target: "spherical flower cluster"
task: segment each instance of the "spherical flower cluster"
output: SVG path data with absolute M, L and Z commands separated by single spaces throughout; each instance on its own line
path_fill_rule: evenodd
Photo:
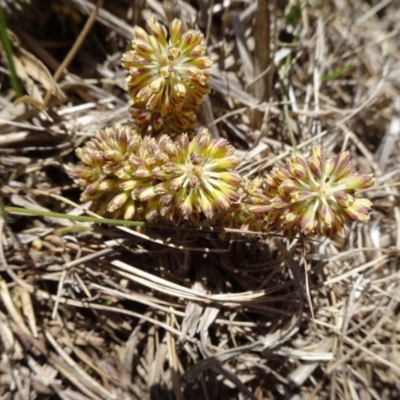
M 176 19 L 169 25 L 169 36 L 166 28 L 152 17 L 147 20 L 146 24 L 147 32 L 140 27 L 136 26 L 133 33 L 132 50 L 124 54 L 122 58 L 123 65 L 128 71 L 127 88 L 131 96 L 132 114 L 138 123 L 145 126 L 151 124 L 155 130 L 159 130 L 164 124 L 167 117 L 173 115 L 169 119 L 169 123 L 179 120 L 176 129 L 179 133 L 194 128 L 193 114 L 210 90 L 206 83 L 210 76 L 210 69 L 212 62 L 205 54 L 206 47 L 202 44 L 203 36 L 199 31 L 193 30 L 184 31 L 181 21 Z
M 164 208 L 163 214 L 172 216 L 175 210 L 180 210 L 178 214 L 193 221 L 198 221 L 201 214 L 210 219 L 227 210 L 233 203 L 239 199 L 238 190 L 241 184 L 241 176 L 229 171 L 237 166 L 240 160 L 234 153 L 234 148 L 228 144 L 225 139 L 212 139 L 207 130 L 203 129 L 190 142 L 186 134 L 182 135 L 174 142 L 170 141 L 168 145 L 164 147 L 169 157 L 168 162 L 153 170 L 153 175 L 162 182 L 147 192 L 149 197 L 160 196 L 160 202 Z
M 93 200 L 95 212 L 103 213 L 107 211 L 113 212 L 117 219 L 122 214 L 114 212 L 119 209 L 118 205 L 122 202 L 120 185 L 124 182 L 118 177 L 121 173 L 121 168 L 132 153 L 140 153 L 143 147 L 142 144 L 143 140 L 136 130 L 127 127 L 117 126 L 114 128 L 108 128 L 97 132 L 94 138 L 86 143 L 84 147 L 76 149 L 76 153 L 81 162 L 71 170 L 71 176 L 76 179 L 83 191 L 81 197 L 81 201 Z M 134 215 L 136 210 L 140 205 L 132 199 L 126 198 L 123 203 L 125 207 L 123 216 L 128 218 Z
M 254 212 L 263 215 L 269 224 L 269 230 L 281 229 L 289 235 L 299 231 L 305 234 L 318 234 L 324 236 L 332 236 L 337 234 L 341 237 L 345 237 L 345 226 L 347 221 L 367 222 L 369 218 L 368 214 L 372 204 L 368 199 L 356 196 L 354 191 L 372 186 L 374 182 L 372 175 L 361 172 L 355 172 L 352 167 L 349 152 L 343 152 L 332 158 L 326 158 L 324 150 L 320 147 L 313 147 L 311 156 L 307 159 L 299 154 L 294 154 L 287 163 L 286 168 L 274 168 L 262 181 L 258 188 L 250 195 L 253 204 L 249 209 Z
M 158 139 L 147 136 L 143 138 L 135 131 L 128 128 L 116 127 L 101 131 L 82 148 L 76 151 L 81 163 L 72 170 L 71 174 L 83 188 L 82 201 L 93 200 L 96 208 L 111 213 L 116 217 L 121 216 L 126 219 L 167 220 L 178 224 L 182 220 L 198 222 L 202 219 L 212 219 L 227 210 L 239 198 L 238 189 L 241 184 L 241 176 L 229 171 L 238 165 L 239 159 L 234 153 L 234 148 L 223 139 L 212 139 L 207 129 L 203 129 L 190 141 L 186 133 L 173 140 L 169 135 L 162 135 Z

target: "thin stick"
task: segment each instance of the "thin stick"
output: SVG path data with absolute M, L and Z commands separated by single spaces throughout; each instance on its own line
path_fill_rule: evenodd
M 54 79 L 56 82 L 64 75 L 66 70 L 74 58 L 81 47 L 85 39 L 89 33 L 97 17 L 102 2 L 100 1 L 93 10 L 84 27 L 75 42 L 71 49 L 67 55 L 54 74 Z M 44 104 L 47 105 L 51 97 L 51 93 L 52 92 L 48 91 L 44 99 Z

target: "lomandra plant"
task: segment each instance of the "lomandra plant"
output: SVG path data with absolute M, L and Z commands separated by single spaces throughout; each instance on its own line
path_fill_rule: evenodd
M 168 30 L 153 18 L 147 20 L 147 32 L 139 27 L 135 28 L 131 51 L 122 56 L 123 65 L 128 71 L 127 88 L 131 96 L 131 109 L 134 120 L 132 127 L 115 126 L 101 130 L 76 153 L 81 162 L 70 171 L 83 190 L 81 201 L 91 201 L 95 210 L 104 215 L 131 220 L 172 223 L 177 226 L 188 223 L 238 229 L 243 232 L 278 232 L 290 237 L 296 234 L 331 237 L 337 235 L 345 237 L 347 222 L 368 222 L 372 202 L 358 195 L 357 191 L 371 186 L 375 182 L 371 174 L 355 171 L 352 166 L 349 152 L 343 152 L 329 159 L 321 146 L 315 146 L 308 158 L 297 152 L 291 156 L 284 167 L 276 167 L 266 174 L 249 180 L 234 172 L 240 161 L 233 148 L 225 139 L 212 138 L 207 129 L 199 129 L 196 134 L 187 135 L 195 130 L 196 111 L 209 90 L 207 83 L 212 62 L 205 54 L 202 34 L 195 30 L 184 32 L 181 21 L 174 19 Z M 162 128 L 162 133 L 155 134 Z
M 179 225 L 185 221 L 196 223 L 207 221 L 231 228 L 247 231 L 282 232 L 288 236 L 300 233 L 307 235 L 334 236 L 345 236 L 345 227 L 348 222 L 367 222 L 372 204 L 368 199 L 358 196 L 355 191 L 373 186 L 374 180 L 370 174 L 355 171 L 352 167 L 349 152 L 343 152 L 333 158 L 327 158 L 324 149 L 319 146 L 313 148 L 311 156 L 307 159 L 301 154 L 292 154 L 285 167 L 275 168 L 263 177 L 248 180 L 233 171 L 240 161 L 234 153 L 234 148 L 224 139 L 212 139 L 207 129 L 201 129 L 191 141 L 185 133 L 175 138 L 165 135 L 156 138 L 148 136 L 143 137 L 134 129 L 118 126 L 100 131 L 84 147 L 76 150 L 81 163 L 72 169 L 71 174 L 84 190 L 81 197 L 82 201 L 92 200 L 97 211 L 130 220 L 165 221 Z

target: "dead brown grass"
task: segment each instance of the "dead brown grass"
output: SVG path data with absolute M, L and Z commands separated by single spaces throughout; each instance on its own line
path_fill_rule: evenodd
M 252 177 L 283 161 L 291 151 L 291 134 L 306 153 L 312 143 L 322 143 L 331 153 L 346 149 L 352 153 L 356 168 L 374 171 L 378 183 L 365 194 L 375 202 L 370 224 L 351 226 L 347 239 L 287 240 L 280 237 L 220 239 L 213 232 L 147 230 L 143 234 L 124 227 L 95 226 L 58 219 L 10 215 L 0 219 L 0 399 L 9 399 L 381 399 L 400 398 L 400 275 L 397 258 L 400 245 L 399 177 L 400 89 L 400 14 L 397 1 L 270 1 L 268 7 L 253 2 L 200 1 L 177 6 L 206 33 L 208 49 L 215 63 L 211 84 L 213 91 L 201 113 L 214 135 L 228 138 L 244 159 L 238 171 Z M 0 194 L 5 204 L 78 215 L 85 214 L 87 206 L 78 204 L 79 191 L 67 175 L 66 166 L 77 162 L 73 150 L 100 128 L 130 121 L 120 57 L 129 45 L 132 24 L 141 24 L 151 14 L 165 21 L 162 4 L 155 0 L 106 2 L 98 11 L 88 0 L 54 0 L 16 10 L 8 0 L 0 1 L 7 11 L 20 74 L 32 100 L 15 105 L 4 62 L 0 66 Z M 258 12 L 271 19 L 263 32 Z

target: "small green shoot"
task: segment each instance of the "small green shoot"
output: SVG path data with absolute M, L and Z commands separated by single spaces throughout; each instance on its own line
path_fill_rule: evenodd
M 323 76 L 321 79 L 322 82 L 326 82 L 331 81 L 337 79 L 343 75 L 354 67 L 354 65 L 352 62 L 348 64 L 330 74 Z

